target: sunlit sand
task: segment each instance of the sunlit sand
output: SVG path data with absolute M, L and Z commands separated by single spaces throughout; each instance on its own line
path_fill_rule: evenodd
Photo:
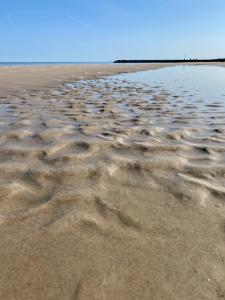
M 88 66 L 0 67 L 0 74 L 0 221 L 0 280 L 1 284 L 0 299 L 8 300 L 45 299 L 59 300 L 66 299 L 105 299 L 109 300 L 130 299 L 178 300 L 185 299 L 223 299 L 225 295 L 225 238 L 224 207 L 225 193 L 225 108 L 224 101 L 213 100 L 202 106 L 195 102 L 188 103 L 186 93 L 192 98 L 192 90 L 174 93 L 162 86 L 144 83 L 136 83 L 123 78 L 104 76 L 125 72 L 158 69 L 162 65 L 95 65 Z

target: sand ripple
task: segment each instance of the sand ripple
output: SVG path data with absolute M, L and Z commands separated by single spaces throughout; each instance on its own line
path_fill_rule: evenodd
M 225 297 L 225 244 L 224 240 L 225 224 L 225 115 L 222 111 L 215 120 L 211 117 L 221 109 L 221 103 L 214 103 L 201 108 L 188 103 L 183 95 L 174 95 L 158 87 L 137 85 L 112 79 L 82 81 L 65 85 L 55 90 L 25 92 L 13 97 L 3 98 L 0 108 L 0 228 L 1 232 L 0 251 L 1 263 L 0 278 L 1 286 L 0 299 L 180 299 L 221 299 Z

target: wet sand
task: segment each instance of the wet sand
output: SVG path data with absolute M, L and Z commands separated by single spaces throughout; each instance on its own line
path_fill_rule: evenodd
M 118 299 L 188 300 L 225 299 L 225 113 L 216 102 L 201 111 L 186 103 L 181 95 L 175 95 L 160 87 L 122 82 L 112 78 L 96 79 L 105 74 L 115 74 L 129 69 L 97 69 L 96 65 L 89 67 L 96 70 L 83 69 L 77 73 L 69 68 L 63 71 L 40 70 L 39 75 L 34 75 L 30 67 L 19 69 L 21 75 L 10 75 L 9 70 L 17 70 L 20 67 L 0 68 L 1 78 L 0 130 L 0 299 L 33 300 Z M 90 80 L 71 81 L 84 75 Z M 18 83 L 18 77 L 31 79 Z M 42 80 L 43 71 L 46 75 L 46 82 Z M 150 68 L 143 65 L 135 68 Z
M 106 75 L 111 75 L 123 72 L 141 71 L 144 70 L 155 69 L 169 65 L 167 64 L 96 64 L 79 64 L 75 65 L 52 65 L 28 66 L 0 66 L 0 96 L 4 96 L 13 92 L 19 93 L 23 90 L 32 89 L 42 89 L 56 86 L 67 81 L 69 82 L 75 80 L 83 78 L 97 78 Z

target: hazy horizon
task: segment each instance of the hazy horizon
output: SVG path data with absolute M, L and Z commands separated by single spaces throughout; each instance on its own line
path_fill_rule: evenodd
M 26 0 L 12 0 L 1 4 L 0 23 L 1 46 L 0 51 L 0 62 L 111 62 L 117 59 L 158 59 L 221 58 L 225 57 L 225 42 L 224 37 L 225 29 L 225 2 L 221 0 L 211 1 L 182 1 L 175 0 L 163 1 L 147 1 L 143 0 L 135 1 L 124 0 L 122 4 L 119 0 L 102 1 L 98 0 L 77 1 L 67 0 L 63 1 L 41 0 L 35 3 L 31 3 Z

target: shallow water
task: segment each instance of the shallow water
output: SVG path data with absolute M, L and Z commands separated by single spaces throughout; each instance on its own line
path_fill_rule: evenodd
M 225 242 L 224 238 L 225 218 L 225 120 L 222 78 L 219 73 L 225 74 L 225 69 L 200 67 L 183 69 L 179 67 L 91 80 L 82 80 L 52 88 L 35 91 L 24 90 L 17 94 L 1 99 L 0 112 L 0 252 L 1 259 L 0 282 L 5 288 L 0 296 L 3 300 L 46 299 L 46 295 L 50 295 L 51 299 L 121 299 L 216 300 L 225 298 L 224 280 L 225 276 Z
M 11 113 L 11 109 L 10 105 L 6 104 L 0 104 L 0 116 L 5 116 L 9 115 L 10 111 Z
M 203 100 L 204 104 L 210 104 L 219 101 L 219 102 L 223 108 L 225 105 L 225 68 L 214 66 L 207 66 L 203 65 L 199 66 L 189 66 L 181 65 L 183 66 L 169 67 L 163 68 L 156 70 L 145 71 L 133 73 L 128 73 L 115 76 L 112 77 L 117 79 L 129 81 L 137 83 L 142 83 L 150 85 L 153 87 L 157 87 L 164 88 L 170 92 L 174 94 L 181 95 L 185 97 L 189 102 L 194 102 L 198 103 Z
M 132 97 L 136 92 L 139 96 L 141 101 L 145 100 L 152 104 L 160 103 L 161 99 L 161 106 L 157 107 L 160 114 L 156 119 L 157 123 L 162 121 L 162 114 L 164 115 L 163 119 L 168 118 L 166 122 L 173 123 L 174 121 L 173 117 L 179 118 L 196 120 L 197 123 L 204 125 L 209 125 L 213 119 L 214 123 L 223 124 L 223 120 L 225 116 L 225 68 L 214 66 L 207 66 L 203 65 L 199 66 L 180 66 L 163 68 L 156 70 L 145 71 L 133 73 L 129 73 L 112 76 L 111 80 L 116 86 L 120 86 L 120 90 L 128 87 L 133 88 L 132 92 L 128 97 Z

